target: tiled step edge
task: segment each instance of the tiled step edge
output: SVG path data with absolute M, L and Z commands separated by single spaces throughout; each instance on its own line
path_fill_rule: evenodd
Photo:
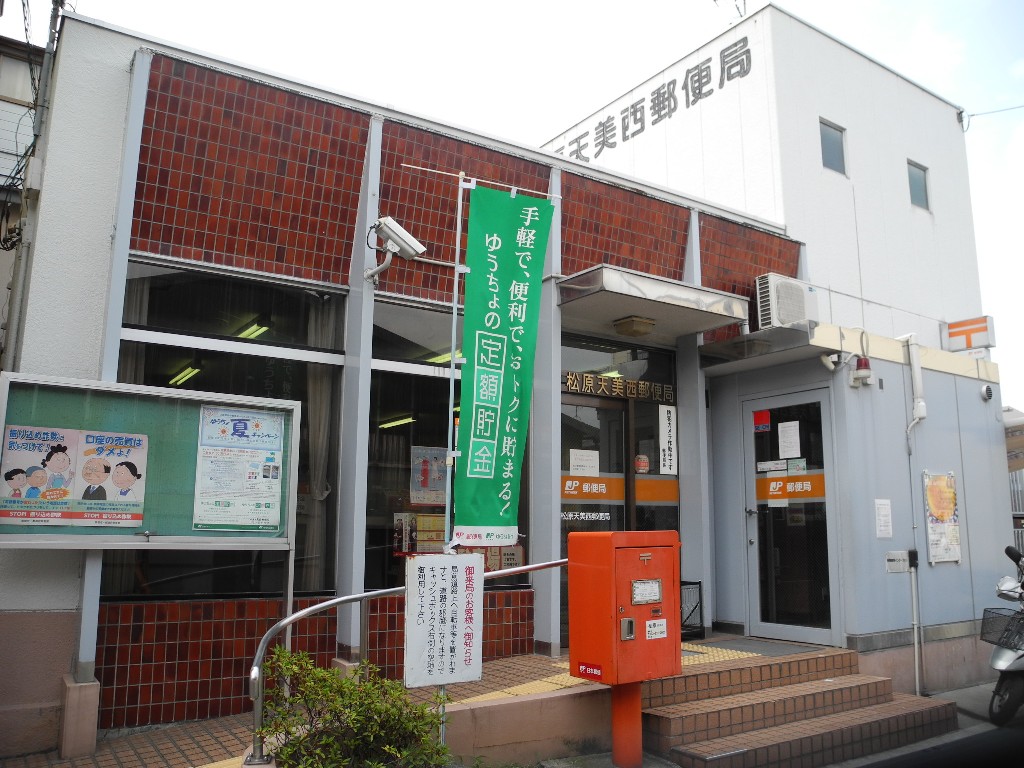
M 846 675 L 784 686 L 758 690 L 726 697 L 720 697 L 653 708 L 643 711 L 643 742 L 649 751 L 664 755 L 672 748 L 687 743 L 706 741 L 752 730 L 777 726 L 803 719 L 827 715 L 891 701 L 893 696 L 891 678 L 866 675 Z
M 814 653 L 804 653 L 778 657 L 751 657 L 743 659 L 683 666 L 683 673 L 679 676 L 644 682 L 642 701 L 644 709 L 720 696 L 727 696 L 762 689 L 857 673 L 859 662 L 857 652 L 844 649 L 823 649 Z
M 958 728 L 955 702 L 896 693 L 890 702 L 841 713 L 677 747 L 669 751 L 668 758 L 682 768 L 741 768 L 752 765 L 762 768 L 807 768 L 826 765 L 884 751 L 949 732 Z

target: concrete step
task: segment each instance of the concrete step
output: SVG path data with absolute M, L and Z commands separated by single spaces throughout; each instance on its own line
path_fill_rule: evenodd
M 856 651 L 836 648 L 821 648 L 812 652 L 781 656 L 758 656 L 715 662 L 694 664 L 688 668 L 685 658 L 681 675 L 644 683 L 642 697 L 643 708 L 653 708 L 691 701 L 703 700 L 716 696 L 729 696 L 769 688 L 858 673 L 858 656 Z
M 814 768 L 891 749 L 946 733 L 957 728 L 956 706 L 952 701 L 895 693 L 891 701 L 846 711 L 674 747 L 665 755 L 669 760 L 684 768 L 742 768 L 752 766 L 760 768 Z
M 657 754 L 666 755 L 672 748 L 688 743 L 712 740 L 738 733 L 836 713 L 892 701 L 892 684 L 889 678 L 855 674 L 762 689 L 723 697 L 716 697 L 646 709 L 643 713 L 643 740 L 645 748 Z

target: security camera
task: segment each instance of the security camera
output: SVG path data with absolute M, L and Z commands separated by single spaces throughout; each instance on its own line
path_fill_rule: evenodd
M 423 254 L 427 248 L 411 235 L 392 218 L 388 216 L 380 217 L 370 228 L 375 231 L 380 239 L 385 241 L 385 249 L 406 259 L 410 259 Z

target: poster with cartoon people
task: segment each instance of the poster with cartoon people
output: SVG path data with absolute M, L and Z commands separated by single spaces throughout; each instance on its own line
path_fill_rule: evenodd
M 117 526 L 122 527 L 142 526 L 144 491 L 144 473 L 149 440 L 145 435 L 9 425 L 5 429 L 0 471 L 3 475 L 6 487 L 0 490 L 0 523 L 44 525 Z
M 285 421 L 283 413 L 234 408 L 203 404 L 198 442 L 193 530 L 278 531 L 282 524 L 281 504 Z

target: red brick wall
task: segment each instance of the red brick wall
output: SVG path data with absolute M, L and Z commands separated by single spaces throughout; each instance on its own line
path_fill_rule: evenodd
M 701 214 L 700 221 L 701 267 L 703 286 L 744 296 L 750 300 L 749 313 L 751 320 L 751 330 L 756 330 L 756 276 L 772 272 L 795 278 L 798 268 L 800 243 L 774 234 L 706 214 Z M 725 339 L 738 334 L 738 329 L 734 326 L 705 334 L 705 342 Z
M 369 122 L 368 116 L 288 91 L 162 56 L 153 57 L 142 135 L 131 243 L 133 250 L 323 282 L 346 282 Z
M 369 116 L 293 92 L 163 56 L 153 58 L 140 153 L 131 246 L 133 250 L 311 280 L 346 283 L 350 250 L 365 237 L 354 229 L 369 121 Z M 458 178 L 414 169 L 411 165 L 494 182 L 541 193 L 548 189 L 550 170 L 546 165 L 389 120 L 384 124 L 381 169 L 380 212 L 400 220 L 428 248 L 427 257 L 449 263 L 454 259 Z M 690 220 L 689 209 L 567 172 L 562 182 L 563 275 L 603 263 L 678 280 L 682 278 Z M 754 275 L 769 271 L 795 276 L 799 244 L 743 225 L 704 214 L 701 232 L 704 285 L 752 296 Z M 450 303 L 453 278 L 450 267 L 398 261 L 380 276 L 380 291 Z
M 414 170 L 402 165 L 432 169 L 447 174 L 465 173 L 467 177 L 516 187 L 525 193 L 544 198 L 549 186 L 550 168 L 533 162 L 455 139 L 398 123 L 388 122 L 383 126 L 381 172 L 380 213 L 396 219 L 427 247 L 426 258 L 454 264 L 458 187 L 458 177 Z M 402 295 L 449 303 L 452 297 L 453 271 L 450 267 L 417 263 L 395 259 L 389 269 L 380 274 L 379 290 Z M 462 224 L 463 250 L 468 226 L 466 205 Z M 464 262 L 464 250 L 459 257 Z
M 119 728 L 231 715 L 251 710 L 251 702 L 245 694 L 245 684 L 259 640 L 281 617 L 281 600 L 252 599 L 182 602 L 100 603 L 95 675 L 101 684 L 99 728 Z M 483 657 L 487 660 L 533 652 L 533 594 L 532 590 L 485 591 Z M 400 680 L 404 673 L 404 599 L 392 597 L 371 601 L 369 621 L 369 659 L 388 676 Z M 328 610 L 294 624 L 292 649 L 308 651 L 322 667 L 329 666 L 336 653 L 336 612 Z M 321 599 L 296 599 L 296 610 L 318 603 Z
M 252 709 L 244 688 L 259 639 L 281 618 L 281 600 L 266 599 L 152 603 L 100 603 L 96 676 L 101 685 L 99 728 L 118 728 L 237 714 Z M 293 649 L 310 651 L 321 666 L 329 665 L 335 648 L 333 615 L 328 611 L 298 623 L 293 632 Z M 312 605 L 313 600 L 295 601 L 299 609 Z
M 690 218 L 689 209 L 668 203 L 628 190 L 570 174 L 564 174 L 562 182 L 563 201 L 562 244 L 562 274 L 569 275 L 598 264 L 606 264 L 677 280 L 682 280 Z

